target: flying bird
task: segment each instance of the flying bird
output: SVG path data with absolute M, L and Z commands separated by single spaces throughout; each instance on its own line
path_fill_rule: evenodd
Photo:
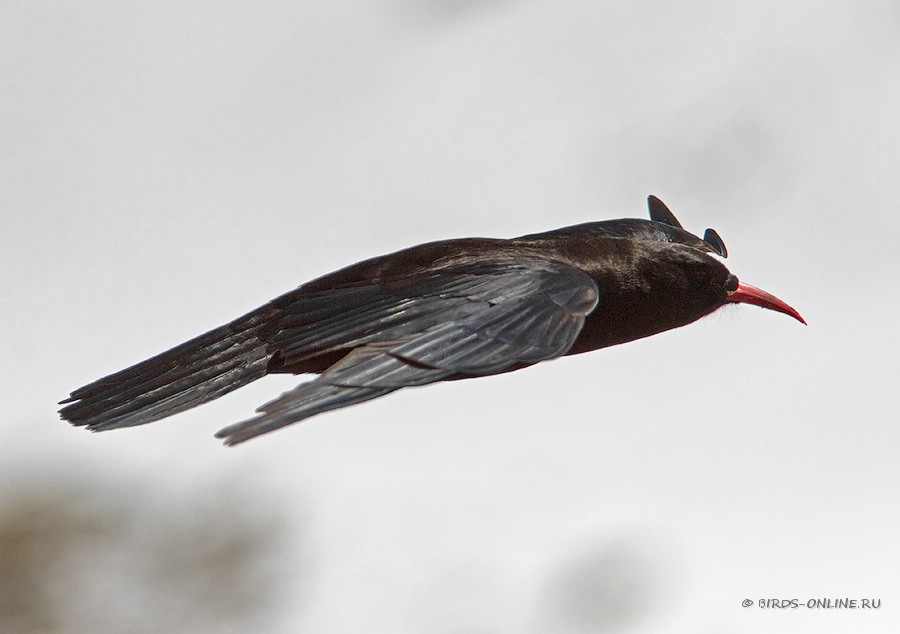
M 257 416 L 222 429 L 216 435 L 230 446 L 323 412 L 378 398 L 401 388 L 509 372 L 561 356 L 585 352 L 642 338 L 691 323 L 728 304 L 747 303 L 786 314 L 806 324 L 798 312 L 771 294 L 739 281 L 716 256 L 727 257 L 725 245 L 714 229 L 707 229 L 702 238 L 685 231 L 662 200 L 649 196 L 650 220 L 622 219 L 586 223 L 510 239 L 468 238 L 432 242 L 369 259 L 313 280 L 228 323 L 147 360 L 75 390 L 62 404 L 61 417 L 74 425 L 98 431 L 146 424 L 198 406 L 272 373 L 313 374 L 319 375 L 258 408 Z

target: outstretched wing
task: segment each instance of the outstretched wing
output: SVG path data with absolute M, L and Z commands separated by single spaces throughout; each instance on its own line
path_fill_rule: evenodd
M 446 269 L 380 286 L 368 285 L 344 290 L 357 296 L 340 311 L 340 290 L 298 297 L 286 309 L 281 328 L 272 341 L 289 362 L 303 357 L 312 348 L 318 354 L 331 349 L 350 349 L 347 354 L 313 381 L 305 383 L 258 409 L 259 416 L 221 430 L 217 435 L 231 445 L 323 412 L 379 397 L 397 389 L 461 377 L 494 374 L 564 355 L 581 331 L 585 316 L 595 308 L 600 294 L 595 283 L 585 272 L 560 262 L 520 260 Z M 330 308 L 316 307 L 324 301 L 330 302 Z

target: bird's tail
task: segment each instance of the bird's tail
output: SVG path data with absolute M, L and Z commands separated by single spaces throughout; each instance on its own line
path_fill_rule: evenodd
M 272 316 L 273 307 L 264 307 L 131 367 L 98 380 L 74 391 L 62 402 L 61 417 L 76 426 L 84 426 L 93 431 L 98 431 L 145 424 L 186 410 L 214 399 L 264 376 L 272 354 L 267 350 L 265 329 Z

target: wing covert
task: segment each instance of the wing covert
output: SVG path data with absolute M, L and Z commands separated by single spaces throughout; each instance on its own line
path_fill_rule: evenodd
M 304 309 L 302 296 L 289 306 L 282 328 L 273 339 L 287 357 L 308 354 L 305 350 L 350 349 L 344 357 L 312 381 L 303 384 L 260 408 L 258 417 L 223 429 L 217 436 L 226 438 L 226 444 L 234 444 L 327 410 L 375 398 L 394 390 L 463 376 L 488 375 L 558 357 L 570 349 L 581 330 L 585 317 L 596 307 L 600 293 L 595 282 L 583 271 L 562 263 L 540 260 L 520 260 L 463 267 L 392 282 L 386 285 L 353 288 L 343 297 L 365 298 L 365 304 L 352 302 L 342 308 L 334 296 L 326 310 L 323 297 L 312 297 L 314 321 Z

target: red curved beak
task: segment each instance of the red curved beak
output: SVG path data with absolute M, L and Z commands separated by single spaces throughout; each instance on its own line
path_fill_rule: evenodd
M 806 322 L 798 312 L 786 303 L 774 296 L 762 290 L 751 285 L 739 282 L 738 287 L 736 290 L 728 294 L 728 301 L 734 303 L 747 303 L 783 313 L 796 319 L 806 326 Z

